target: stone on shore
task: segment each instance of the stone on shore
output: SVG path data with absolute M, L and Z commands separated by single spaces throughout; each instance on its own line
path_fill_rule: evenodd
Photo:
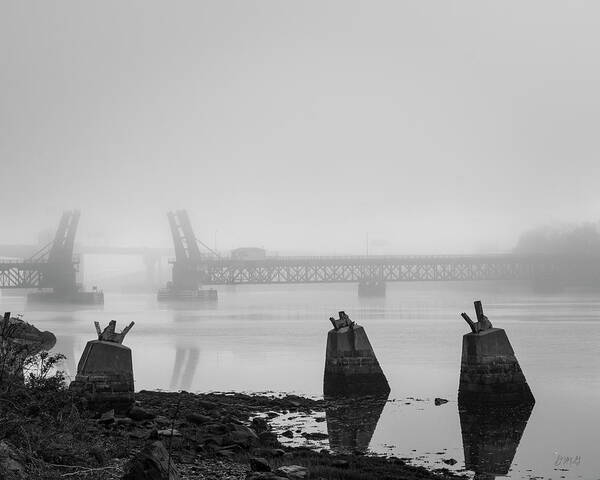
M 288 466 L 283 466 L 276 469 L 275 473 L 286 478 L 290 480 L 302 480 L 308 477 L 308 469 L 305 467 L 297 465 L 290 465 Z
M 25 469 L 17 453 L 13 446 L 4 440 L 0 441 L 0 478 L 3 480 L 18 480 L 25 479 Z
M 249 462 L 251 471 L 258 472 L 270 472 L 271 468 L 267 460 L 263 458 L 257 457 L 253 457 L 249 459 Z
M 173 460 L 169 461 L 169 453 L 161 441 L 156 441 L 145 446 L 143 450 L 126 464 L 125 473 L 122 480 L 180 480 L 180 476 Z

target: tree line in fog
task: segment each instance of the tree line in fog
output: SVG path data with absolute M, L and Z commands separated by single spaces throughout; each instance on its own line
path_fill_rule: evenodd
M 563 254 L 600 254 L 600 222 L 587 222 L 577 225 L 548 226 L 538 227 L 523 233 L 520 237 L 514 250 L 516 253 Z

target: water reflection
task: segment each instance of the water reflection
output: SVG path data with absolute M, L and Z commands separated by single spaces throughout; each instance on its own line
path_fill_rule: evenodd
M 459 404 L 459 411 L 465 461 L 465 468 L 475 472 L 474 479 L 483 480 L 492 480 L 498 475 L 502 476 L 507 475 L 510 468 L 518 446 L 533 408 L 533 404 L 526 404 L 515 407 L 507 408 L 487 408 L 480 406 L 467 408 Z
M 389 395 L 381 396 L 342 398 L 327 398 L 329 403 L 326 409 L 326 418 L 330 449 L 335 453 L 363 453 L 367 452 L 369 444 L 377 426 L 380 417 Z
M 196 346 L 178 344 L 176 347 L 176 351 L 174 365 L 170 383 L 170 390 L 189 390 L 192 384 L 198 363 L 199 357 L 199 350 Z

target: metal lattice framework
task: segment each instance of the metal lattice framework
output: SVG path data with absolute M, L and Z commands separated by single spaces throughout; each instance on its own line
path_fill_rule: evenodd
M 0 289 L 40 288 L 69 289 L 75 289 L 75 275 L 79 261 L 77 257 L 73 258 L 73 245 L 80 215 L 79 211 L 67 211 L 62 216 L 54 240 L 43 247 L 28 259 L 0 259 Z
M 528 256 L 507 254 L 503 255 L 458 256 L 367 256 L 345 257 L 274 257 L 255 260 L 205 259 L 188 267 L 194 271 L 199 282 L 205 284 L 242 284 L 358 282 L 365 279 L 376 279 L 393 282 L 426 281 L 522 280 L 561 271 L 572 264 L 572 259 L 553 256 Z M 600 273 L 600 262 L 596 261 L 596 265 Z
M 9 288 L 41 288 L 43 285 L 43 273 L 44 265 L 35 262 L 19 261 L 0 261 L 0 288 L 4 289 Z

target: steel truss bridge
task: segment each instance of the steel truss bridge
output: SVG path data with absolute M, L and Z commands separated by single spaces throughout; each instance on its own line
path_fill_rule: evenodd
M 501 255 L 447 256 L 365 256 L 343 257 L 273 257 L 255 260 L 205 259 L 192 266 L 200 283 L 205 284 L 265 284 L 288 283 L 330 283 L 359 282 L 366 279 L 375 279 L 387 282 L 435 281 L 525 280 L 536 279 L 564 274 L 574 270 L 579 272 L 583 269 L 596 278 L 600 278 L 600 259 L 559 256 L 533 256 L 505 254 Z
M 175 256 L 171 286 L 176 290 L 194 289 L 201 285 L 256 284 L 343 283 L 347 282 L 358 283 L 368 280 L 388 282 L 435 281 L 529 280 L 535 281 L 581 279 L 600 283 L 600 256 L 596 257 L 577 255 L 528 255 L 510 254 L 488 255 L 432 255 L 410 256 L 339 256 L 317 257 L 269 257 L 253 259 L 223 258 L 200 242 L 195 235 L 186 210 L 167 213 L 174 243 Z M 200 245 L 204 246 L 208 254 L 200 251 Z
M 0 289 L 51 288 L 55 291 L 71 291 L 76 289 L 76 273 L 80 258 L 73 256 L 73 246 L 80 215 L 78 210 L 63 212 L 54 240 L 43 247 L 27 259 L 0 259 Z

